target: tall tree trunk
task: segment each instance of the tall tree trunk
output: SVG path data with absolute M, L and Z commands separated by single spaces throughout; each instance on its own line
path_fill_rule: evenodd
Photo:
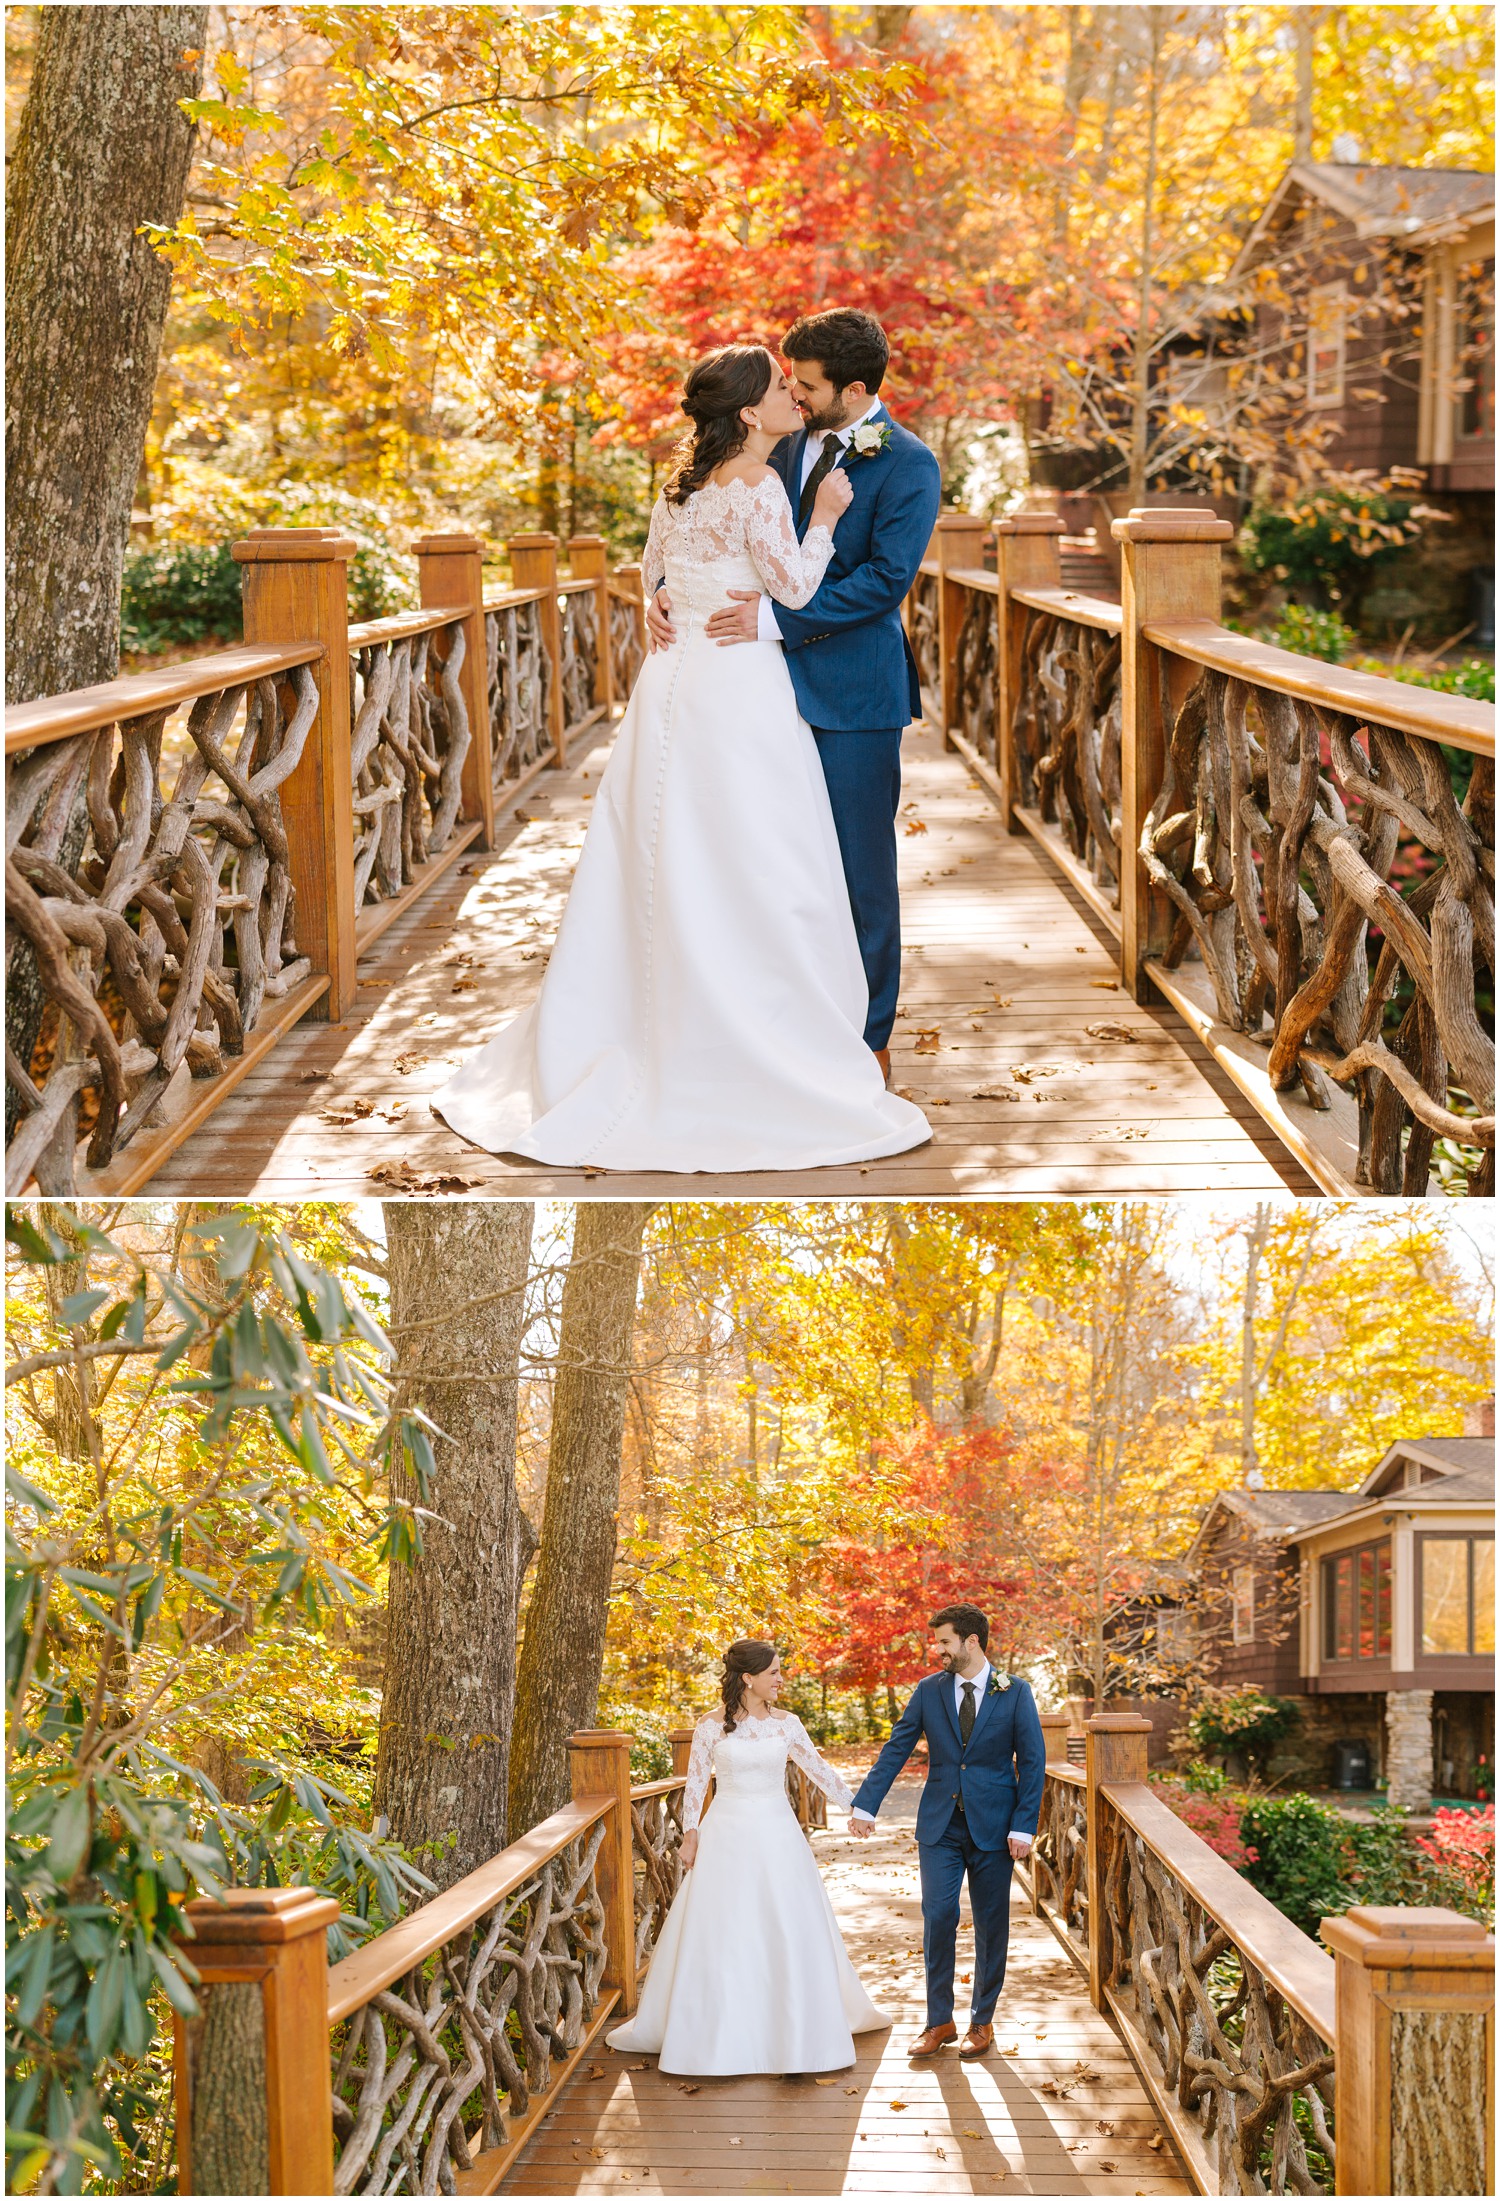
M 1144 504 L 1147 488 L 1149 433 L 1150 368 L 1152 344 L 1153 255 L 1155 248 L 1155 195 L 1157 179 L 1162 27 L 1153 9 L 1149 24 L 1150 51 L 1147 160 L 1142 204 L 1137 327 L 1134 340 L 1131 382 L 1131 439 L 1129 457 L 1129 489 L 1133 505 Z
M 512 1840 L 560 1807 L 569 1797 L 568 1735 L 595 1720 L 615 1550 L 626 1403 L 643 1232 L 652 1203 L 590 1202 L 577 1204 L 570 1262 L 563 1292 L 545 1500 L 536 1577 L 521 1654 L 510 1771 L 509 1827 Z
M 175 223 L 180 216 L 194 136 L 180 103 L 200 91 L 208 7 L 58 5 L 39 9 L 39 43 L 7 185 L 6 450 L 7 700 L 17 701 L 110 679 L 117 669 L 121 572 L 131 504 L 141 463 L 171 282 L 171 269 L 139 232 L 143 223 Z
M 398 1349 L 403 1403 L 422 1407 L 443 1433 L 435 1442 L 436 1478 L 420 1556 L 409 1566 L 392 1567 L 374 1804 L 396 1838 L 414 1848 L 453 1834 L 434 1871 L 441 1885 L 450 1885 L 505 1846 L 506 1787 L 514 1698 L 521 1524 L 515 1473 L 519 1362 L 533 1208 L 529 1202 L 408 1203 L 386 1205 L 393 1336 Z M 415 1484 L 404 1472 L 396 1480 L 399 1493 L 415 1501 Z
M 40 9 L 37 53 L 6 184 L 6 700 L 23 701 L 111 680 L 117 672 L 123 558 L 134 491 L 141 464 L 171 283 L 171 269 L 139 232 L 144 223 L 175 224 L 181 213 L 194 132 L 179 103 L 200 92 L 207 6 L 50 6 Z M 12 951 L 7 976 L 7 1035 L 22 1064 L 31 1063 L 44 1004 L 32 950 L 22 942 Z M 85 815 L 81 800 L 61 853 L 66 866 L 82 852 Z M 17 1097 L 7 1092 L 7 1138 L 16 1120 Z
M 51 1372 L 52 1415 L 45 1429 L 61 1459 L 76 1463 L 91 1463 L 90 1416 L 94 1400 L 92 1363 L 84 1359 L 77 1367 L 60 1366 Z M 78 1212 L 75 1206 L 43 1203 L 38 1210 L 38 1222 L 68 1246 L 77 1249 L 76 1256 L 41 1269 L 49 1316 L 61 1333 L 79 1326 L 87 1339 L 97 1334 L 90 1325 L 66 1325 L 62 1316 L 63 1300 L 88 1288 L 88 1254 L 78 1232 Z

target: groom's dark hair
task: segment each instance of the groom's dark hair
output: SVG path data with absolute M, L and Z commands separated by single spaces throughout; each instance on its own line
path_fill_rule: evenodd
M 799 317 L 785 335 L 782 346 L 784 356 L 793 360 L 813 360 L 822 367 L 830 381 L 839 392 L 853 382 L 861 382 L 872 397 L 879 391 L 890 356 L 890 346 L 881 325 L 870 315 L 855 309 L 832 309 L 812 315 Z
M 944 1607 L 930 1618 L 929 1627 L 934 1630 L 943 1625 L 952 1627 L 961 1638 L 976 1637 L 982 1650 L 987 1649 L 989 1630 L 987 1619 L 977 1607 L 967 1604 L 957 1604 Z

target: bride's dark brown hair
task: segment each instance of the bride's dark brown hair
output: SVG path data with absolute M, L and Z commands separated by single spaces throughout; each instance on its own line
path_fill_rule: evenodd
M 730 1644 L 724 1654 L 722 1689 L 726 1735 L 732 1733 L 743 1708 L 747 1677 L 764 1673 L 777 1656 L 776 1645 L 759 1639 L 740 1639 Z
M 759 403 L 770 387 L 775 364 L 765 347 L 756 345 L 731 345 L 698 360 L 686 377 L 681 407 L 695 427 L 693 437 L 679 452 L 678 463 L 663 490 L 666 501 L 682 506 L 705 483 L 716 468 L 743 449 L 748 430 L 739 416 L 742 409 Z

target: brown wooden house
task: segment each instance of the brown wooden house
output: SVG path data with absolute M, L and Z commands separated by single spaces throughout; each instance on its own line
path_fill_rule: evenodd
M 1490 1788 L 1494 1753 L 1494 1439 L 1491 1401 L 1463 1436 L 1404 1439 L 1390 1447 L 1354 1492 L 1233 1489 L 1220 1494 L 1206 1512 L 1187 1559 L 1194 1591 L 1158 1622 L 1177 1657 L 1191 1651 L 1201 1673 L 1219 1687 L 1248 1687 L 1305 1700 L 1302 1744 L 1311 1777 L 1326 1777 L 1336 1742 L 1362 1743 L 1393 1801 L 1417 1808 L 1435 1793 L 1473 1797 Z

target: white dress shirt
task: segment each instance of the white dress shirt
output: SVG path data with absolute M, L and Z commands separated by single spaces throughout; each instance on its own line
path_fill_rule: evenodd
M 972 1686 L 975 1692 L 974 1701 L 976 1715 L 985 1698 L 993 1669 L 986 1660 L 977 1674 L 970 1676 L 953 1675 L 955 1717 L 961 1719 L 964 1691 L 967 1686 Z M 859 1807 L 851 1809 L 850 1819 L 873 1821 L 875 1815 Z M 1017 1834 L 1015 1839 L 1023 1841 L 1030 1847 L 1032 1836 Z
M 870 403 L 865 412 L 838 429 L 810 432 L 805 439 L 798 486 L 799 495 L 819 460 L 827 439 L 831 434 L 847 451 L 855 428 L 873 417 L 880 409 L 882 401 L 877 395 Z M 775 617 L 772 599 L 763 593 L 759 599 L 757 617 L 757 640 L 779 642 L 783 639 Z

